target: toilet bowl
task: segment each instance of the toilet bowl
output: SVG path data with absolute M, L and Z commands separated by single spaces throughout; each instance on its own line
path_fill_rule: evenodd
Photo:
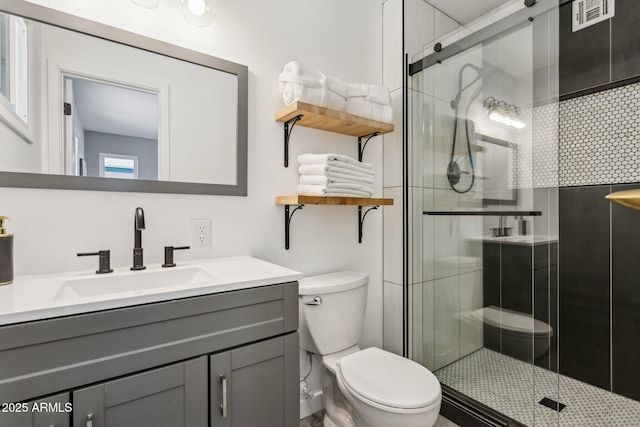
M 487 306 L 474 312 L 472 315 L 483 322 L 485 341 L 485 347 L 493 349 L 505 354 L 527 362 L 532 363 L 548 351 L 553 332 L 553 328 L 545 322 L 535 319 L 529 314 L 523 313 L 494 306 Z
M 430 427 L 436 422 L 441 403 L 441 387 L 436 377 L 426 368 L 413 361 L 375 347 L 360 349 L 357 345 L 361 333 L 366 305 L 367 274 L 351 272 L 338 272 L 302 279 L 300 283 L 300 335 L 301 347 L 320 356 L 324 367 L 323 396 L 325 407 L 324 427 Z

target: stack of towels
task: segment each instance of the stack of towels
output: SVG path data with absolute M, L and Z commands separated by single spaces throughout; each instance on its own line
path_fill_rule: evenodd
M 373 193 L 374 171 L 371 164 L 360 162 L 350 157 L 343 155 L 331 153 L 327 154 L 302 154 L 298 156 L 300 178 L 298 189 L 298 195 L 332 197 L 371 197 Z
M 347 84 L 336 78 L 326 76 L 320 72 L 302 67 L 297 61 L 291 61 L 285 65 L 284 69 L 279 78 L 279 85 L 285 104 L 289 105 L 295 102 L 300 101 L 315 105 L 378 121 L 389 123 L 393 122 L 393 111 L 391 105 L 391 99 L 389 91 L 386 87 L 366 84 Z

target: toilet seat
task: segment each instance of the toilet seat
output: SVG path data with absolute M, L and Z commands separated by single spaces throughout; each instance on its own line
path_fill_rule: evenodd
M 348 355 L 340 359 L 338 363 L 338 371 L 339 379 L 354 397 L 373 406 L 386 409 L 391 412 L 406 412 L 423 411 L 434 404 L 439 404 L 441 397 L 441 388 L 438 380 L 429 370 L 413 361 L 378 348 L 372 347 Z
M 546 323 L 534 318 L 530 315 L 506 309 L 493 306 L 487 306 L 474 312 L 473 315 L 486 324 L 502 330 L 503 332 L 507 331 L 516 334 L 524 334 L 536 336 L 553 336 L 553 328 Z

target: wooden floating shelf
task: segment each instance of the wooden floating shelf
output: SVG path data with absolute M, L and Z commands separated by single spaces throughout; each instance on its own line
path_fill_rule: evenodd
M 363 234 L 363 225 L 365 217 L 370 211 L 375 210 L 381 205 L 393 205 L 393 199 L 385 198 L 338 197 L 327 197 L 296 195 L 289 196 L 276 196 L 275 201 L 276 205 L 284 205 L 285 241 L 285 249 L 289 250 L 290 244 L 290 230 L 291 220 L 295 212 L 303 208 L 304 205 L 308 205 L 357 206 L 358 222 L 358 242 L 362 244 Z M 296 206 L 292 211 L 290 206 Z
M 394 131 L 394 125 L 390 123 L 381 122 L 354 115 L 348 114 L 344 112 L 330 109 L 298 101 L 291 104 L 283 108 L 275 114 L 275 120 L 281 122 L 286 122 L 302 114 L 302 118 L 295 123 L 298 125 L 348 135 L 358 137 L 375 133 L 384 134 Z
M 348 197 L 325 197 L 315 196 L 294 195 L 290 196 L 276 196 L 275 201 L 276 205 L 303 205 L 307 204 L 328 205 L 340 205 L 363 206 L 393 205 L 393 199 L 385 198 L 370 198 Z

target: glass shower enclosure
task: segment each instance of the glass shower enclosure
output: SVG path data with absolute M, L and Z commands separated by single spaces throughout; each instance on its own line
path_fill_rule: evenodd
M 412 171 L 407 180 L 411 202 L 409 274 L 412 278 L 407 295 L 410 357 L 427 367 L 439 378 L 447 398 L 473 407 L 502 424 L 551 426 L 560 424 L 557 330 L 558 306 L 558 9 L 558 2 L 541 0 L 530 7 L 514 3 L 425 47 L 421 57 L 410 60 L 408 84 L 410 114 L 407 159 Z

